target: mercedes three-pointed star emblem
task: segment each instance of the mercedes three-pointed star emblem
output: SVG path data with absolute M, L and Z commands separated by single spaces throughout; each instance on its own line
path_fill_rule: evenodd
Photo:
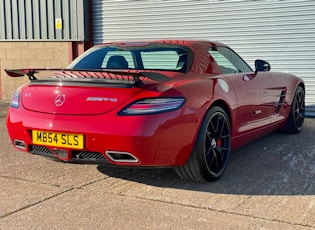
M 55 105 L 58 106 L 62 106 L 63 105 L 65 101 L 65 97 L 67 97 L 63 94 L 58 94 L 55 99 L 54 102 Z

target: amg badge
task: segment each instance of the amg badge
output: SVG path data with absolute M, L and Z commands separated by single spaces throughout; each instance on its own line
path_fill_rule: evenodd
M 99 97 L 89 97 L 85 100 L 88 101 L 98 101 L 113 102 L 118 102 L 118 99 L 116 98 Z

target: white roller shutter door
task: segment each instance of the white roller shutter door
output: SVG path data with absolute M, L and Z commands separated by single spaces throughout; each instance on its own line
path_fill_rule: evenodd
M 278 71 L 292 73 L 301 77 L 306 82 L 306 102 L 308 115 L 315 116 L 315 0 L 309 0 L 302 1 L 294 0 L 246 1 L 237 1 L 223 0 L 219 1 L 201 0 L 197 1 L 189 0 L 142 0 L 138 1 L 126 0 L 118 1 L 110 0 L 106 1 L 92 0 L 93 8 L 93 43 L 96 44 L 108 41 L 149 39 L 193 38 L 220 41 L 230 46 L 237 52 L 253 67 L 254 60 L 258 58 L 270 61 L 273 71 Z

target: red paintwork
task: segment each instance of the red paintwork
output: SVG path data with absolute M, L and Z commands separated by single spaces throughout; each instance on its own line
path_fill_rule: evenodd
M 303 81 L 295 76 L 286 74 L 269 72 L 224 74 L 207 51 L 208 47 L 225 45 L 219 43 L 196 41 L 154 41 L 162 43 L 179 44 L 190 47 L 194 52 L 194 58 L 190 72 L 184 73 L 162 72 L 173 79 L 162 83 L 149 81 L 143 86 L 136 88 L 111 89 L 99 87 L 44 85 L 25 85 L 20 88 L 22 105 L 18 108 L 10 107 L 7 119 L 7 128 L 11 140 L 16 139 L 25 141 L 27 147 L 25 151 L 29 151 L 28 146 L 32 144 L 31 133 L 32 129 L 60 132 L 85 134 L 85 150 L 104 154 L 107 150 L 127 152 L 133 154 L 140 161 L 136 163 L 113 162 L 108 158 L 111 163 L 115 164 L 135 166 L 170 166 L 183 165 L 189 157 L 195 142 L 202 121 L 208 109 L 215 104 L 223 106 L 230 118 L 232 129 L 232 145 L 233 149 L 263 135 L 280 128 L 286 122 L 295 90 L 299 84 L 303 85 Z M 118 112 L 127 105 L 138 99 L 145 98 L 163 97 L 184 96 L 186 100 L 184 106 L 177 110 L 159 114 L 132 116 L 118 116 Z M 85 101 L 89 97 L 116 97 L 121 103 L 112 103 L 108 101 Z M 65 94 L 67 98 L 66 104 L 57 108 L 53 103 L 57 94 Z M 287 92 L 284 102 L 279 111 L 277 111 L 277 97 L 283 89 Z M 69 156 L 61 160 L 71 160 Z

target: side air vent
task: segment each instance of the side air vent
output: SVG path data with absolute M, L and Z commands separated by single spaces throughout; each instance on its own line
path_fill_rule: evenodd
M 277 114 L 280 110 L 284 102 L 286 95 L 286 91 L 284 90 L 282 90 L 280 95 L 279 96 L 279 100 L 277 104 L 277 108 L 276 112 Z

